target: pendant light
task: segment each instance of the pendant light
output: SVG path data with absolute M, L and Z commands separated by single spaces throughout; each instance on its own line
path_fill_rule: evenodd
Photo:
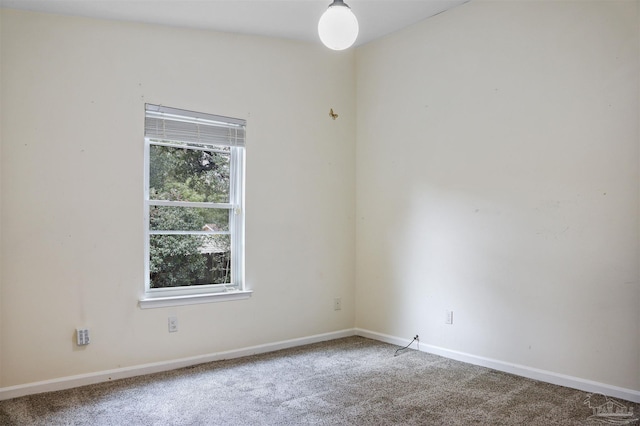
M 318 30 L 319 36 L 324 45 L 333 50 L 343 50 L 352 46 L 356 39 L 358 34 L 359 28 L 357 19 L 348 5 L 341 0 L 334 0 L 321 17 L 318 24 Z

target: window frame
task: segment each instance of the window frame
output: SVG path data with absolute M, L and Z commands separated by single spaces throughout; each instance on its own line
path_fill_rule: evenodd
M 231 143 L 227 145 L 230 149 L 229 199 L 227 203 L 194 202 L 182 201 L 150 200 L 150 191 L 151 146 L 174 146 L 186 149 L 212 151 L 204 146 L 226 145 L 207 142 L 197 142 L 172 137 L 165 139 L 161 137 L 148 135 L 145 130 L 144 145 L 144 205 L 143 209 L 144 231 L 144 274 L 144 291 L 139 300 L 139 307 L 149 308 L 244 299 L 249 298 L 252 292 L 245 287 L 244 265 L 245 259 L 244 235 L 245 217 L 244 201 L 245 179 L 245 149 L 244 142 L 239 146 Z M 229 209 L 229 223 L 231 270 L 231 284 L 206 284 L 172 287 L 152 288 L 150 280 L 150 235 L 166 235 L 175 234 L 188 235 L 201 234 L 206 235 L 227 234 L 227 232 L 187 231 L 152 231 L 150 224 L 150 210 L 152 206 L 188 207 L 222 209 Z M 227 119 L 230 124 L 242 123 L 242 130 L 247 123 L 243 120 L 146 104 L 145 109 L 145 125 L 148 115 L 168 113 L 172 116 L 179 113 L 183 117 L 188 117 L 199 123 L 202 120 L 225 123 Z M 202 146 L 179 146 L 185 142 L 191 144 L 199 144 Z

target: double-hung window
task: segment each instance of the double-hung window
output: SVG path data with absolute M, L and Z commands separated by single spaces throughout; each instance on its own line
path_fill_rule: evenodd
M 145 264 L 145 293 L 140 302 L 141 307 L 149 307 L 243 298 L 250 294 L 244 287 L 244 158 L 246 122 L 243 120 L 147 104 L 145 110 L 145 221 L 146 225 Z

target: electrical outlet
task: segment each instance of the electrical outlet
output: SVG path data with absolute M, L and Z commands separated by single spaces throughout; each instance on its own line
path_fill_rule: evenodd
M 337 310 L 341 310 L 341 298 L 335 298 L 334 301 L 334 310 L 339 311 Z
M 445 324 L 452 325 L 453 323 L 453 311 L 446 310 Z
M 87 329 L 77 329 L 76 332 L 77 341 L 77 345 L 80 346 L 88 345 L 90 342 L 89 334 L 89 330 Z
M 170 333 L 173 332 L 177 332 L 178 330 L 178 320 L 176 316 L 170 316 L 168 319 L 168 330 Z

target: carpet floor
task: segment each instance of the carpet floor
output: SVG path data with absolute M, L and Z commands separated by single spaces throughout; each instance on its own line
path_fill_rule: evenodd
M 208 363 L 177 370 L 72 389 L 0 401 L 0 425 L 7 425 L 270 425 L 509 425 L 598 425 L 613 424 L 638 425 L 640 405 L 524 378 L 410 349 L 394 354 L 399 347 L 360 337 L 350 337 L 248 357 Z

